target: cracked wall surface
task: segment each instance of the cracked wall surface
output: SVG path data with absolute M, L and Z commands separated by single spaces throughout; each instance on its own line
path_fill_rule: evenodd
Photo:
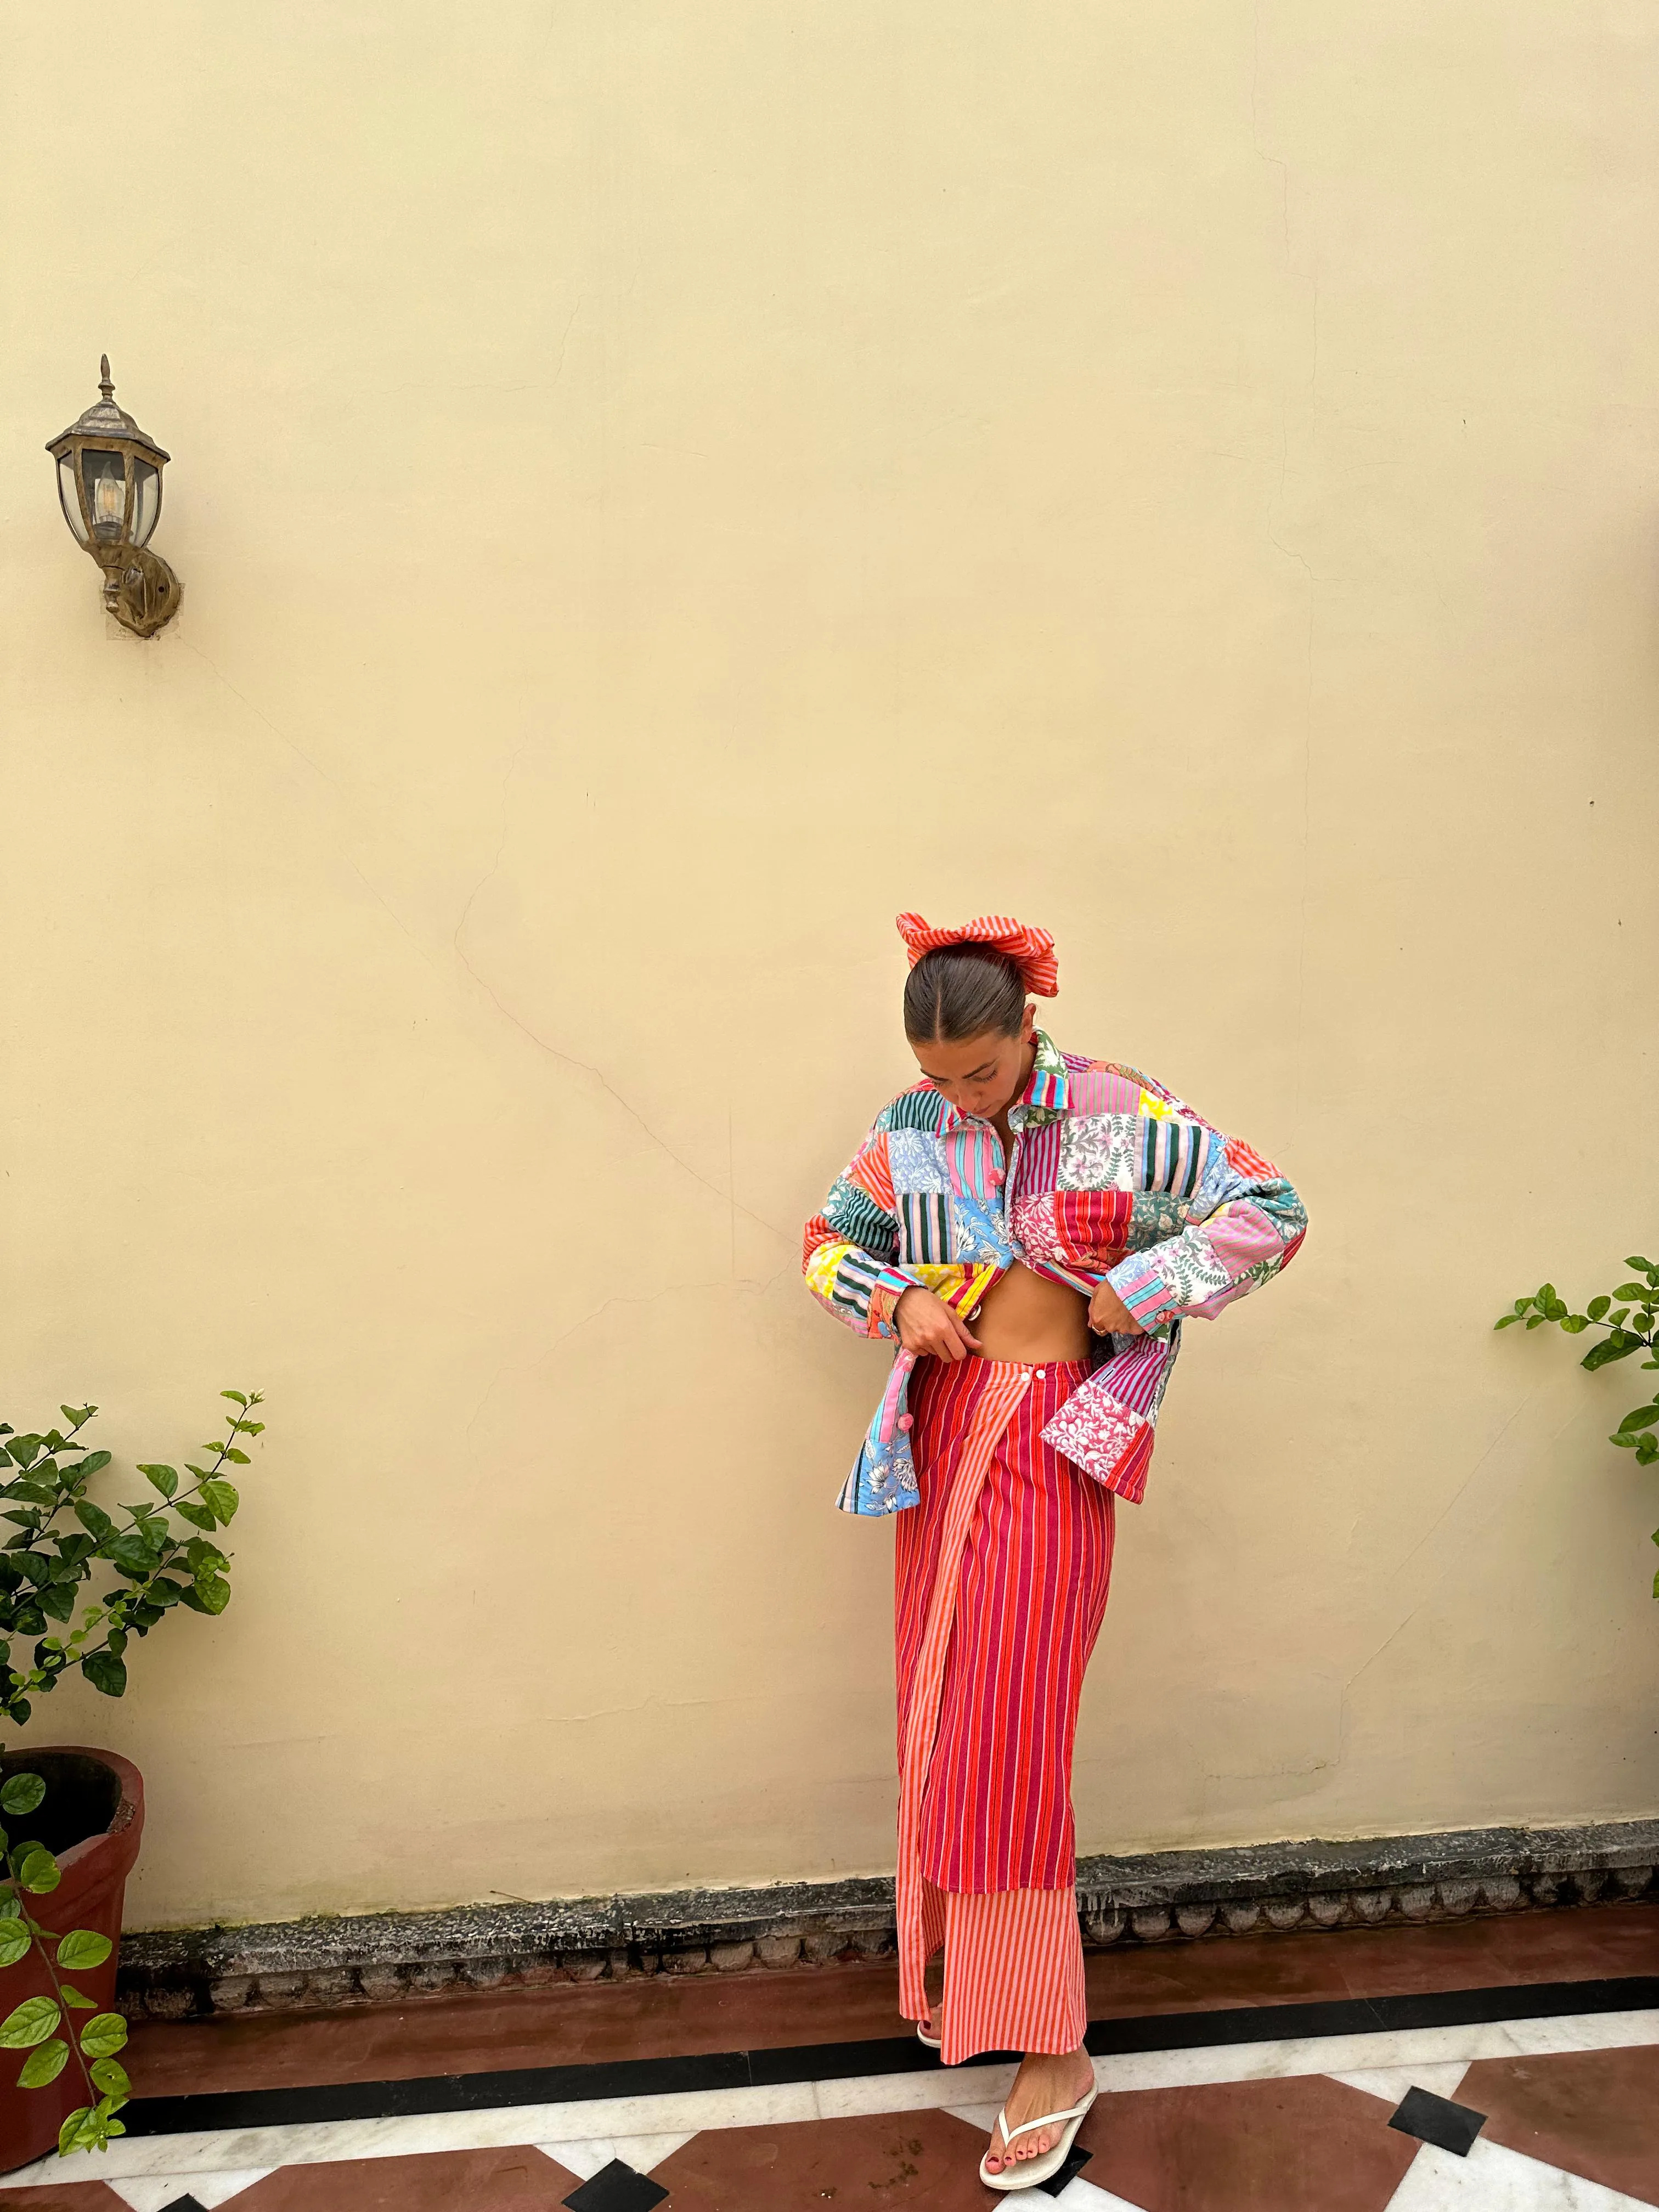
M 36 1729 L 136 1756 L 152 1809 L 130 1911 L 145 1926 L 882 1874 L 892 1863 L 889 1534 L 830 1510 L 884 1364 L 812 1309 L 797 1279 L 799 1224 L 908 1067 L 893 913 L 1029 913 L 1060 939 L 1061 1042 L 1139 1062 L 1285 1165 L 1312 1206 L 1310 1243 L 1285 1279 L 1190 1337 L 1148 1502 L 1122 1514 L 1115 1594 L 1085 1698 L 1075 1776 L 1080 1849 L 1110 1853 L 1646 1816 L 1659 1809 L 1651 1482 L 1604 1443 L 1626 1388 L 1490 1321 L 1545 1275 L 1581 1297 L 1659 1233 L 1650 1176 L 1656 543 L 1659 23 L 1633 6 L 1205 0 L 1179 9 L 504 0 L 486 13 L 156 0 L 122 82 L 144 126 L 142 221 L 82 161 L 87 94 L 50 18 L 3 0 L 0 754 L 9 942 L 0 990 L 0 1251 L 13 1422 L 91 1397 L 118 1456 L 180 1458 L 226 1383 L 269 1394 L 226 1617 L 173 1622 L 137 1655 L 125 1703 L 61 1691 Z M 112 629 L 58 511 L 42 439 L 83 404 L 106 348 L 120 398 L 174 453 L 157 543 L 186 584 L 181 614 L 148 645 Z

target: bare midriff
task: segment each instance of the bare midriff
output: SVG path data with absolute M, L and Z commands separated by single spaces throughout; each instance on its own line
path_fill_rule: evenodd
M 1080 1292 L 1036 1273 L 1018 1261 L 986 1293 L 967 1325 L 980 1344 L 981 1358 L 1022 1362 L 1087 1362 L 1091 1346 L 1087 1301 Z

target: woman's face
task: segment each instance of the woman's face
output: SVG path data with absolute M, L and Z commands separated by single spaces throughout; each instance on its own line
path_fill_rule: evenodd
M 911 1042 L 921 1071 L 957 1110 L 985 1120 L 994 1120 L 1020 1097 L 1028 1081 L 1035 1040 L 1035 1006 L 1027 1003 L 1021 1031 L 1012 1036 L 989 1031 L 961 1042 Z

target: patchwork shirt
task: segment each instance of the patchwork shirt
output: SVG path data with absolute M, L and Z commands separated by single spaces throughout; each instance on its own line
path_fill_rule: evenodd
M 886 1106 L 805 1233 L 803 1267 L 809 1290 L 832 1315 L 864 1335 L 896 1337 L 892 1310 L 906 1289 L 925 1286 L 965 1317 L 1015 1261 L 1087 1295 L 1108 1281 L 1146 1334 L 1099 1339 L 1094 1370 L 1043 1430 L 1045 1441 L 1130 1503 L 1144 1496 L 1158 1416 L 1186 1318 L 1210 1318 L 1281 1270 L 1304 1241 L 1307 1212 L 1291 1183 L 1240 1139 L 1227 1136 L 1133 1066 L 1063 1054 L 1041 1030 L 1027 1090 L 1009 1109 L 1010 1157 L 992 1123 L 957 1110 L 925 1079 Z M 901 1348 L 871 1428 L 837 1503 L 842 1510 L 867 1516 L 891 1513 L 919 1502 L 906 1401 L 914 1355 Z

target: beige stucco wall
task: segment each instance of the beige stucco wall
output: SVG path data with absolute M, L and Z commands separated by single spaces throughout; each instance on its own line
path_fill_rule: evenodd
M 60 1692 L 34 1731 L 132 1753 L 153 1796 L 137 1923 L 876 1870 L 890 1865 L 890 1530 L 831 1510 L 885 1359 L 830 1324 L 799 1285 L 798 1228 L 882 1101 L 907 1081 L 892 913 L 1012 908 L 1058 933 L 1063 1042 L 1136 1060 L 1285 1164 L 1310 1202 L 1313 1232 L 1287 1277 L 1188 1339 L 1146 1504 L 1122 1514 L 1117 1587 L 1085 1705 L 1075 1791 L 1085 1850 L 1652 1813 L 1659 1804 L 1656 1485 L 1603 1442 L 1635 1376 L 1583 1376 L 1565 1342 L 1489 1334 L 1498 1307 L 1547 1274 L 1581 1298 L 1655 1239 L 1653 1014 L 1659 19 L 1628 0 L 1198 0 L 1182 6 L 502 0 L 489 9 L 154 0 L 106 70 L 51 10 L 5 0 L 3 59 L 3 1177 L 4 1413 L 21 1426 L 88 1395 L 120 1455 L 182 1458 L 230 1383 L 268 1391 L 269 1443 L 248 1474 L 229 1614 L 178 1620 L 137 1654 L 127 1702 Z M 116 631 L 58 515 L 43 441 L 89 401 L 105 347 L 123 400 L 175 454 L 158 544 L 186 582 L 182 616 L 148 646 Z

